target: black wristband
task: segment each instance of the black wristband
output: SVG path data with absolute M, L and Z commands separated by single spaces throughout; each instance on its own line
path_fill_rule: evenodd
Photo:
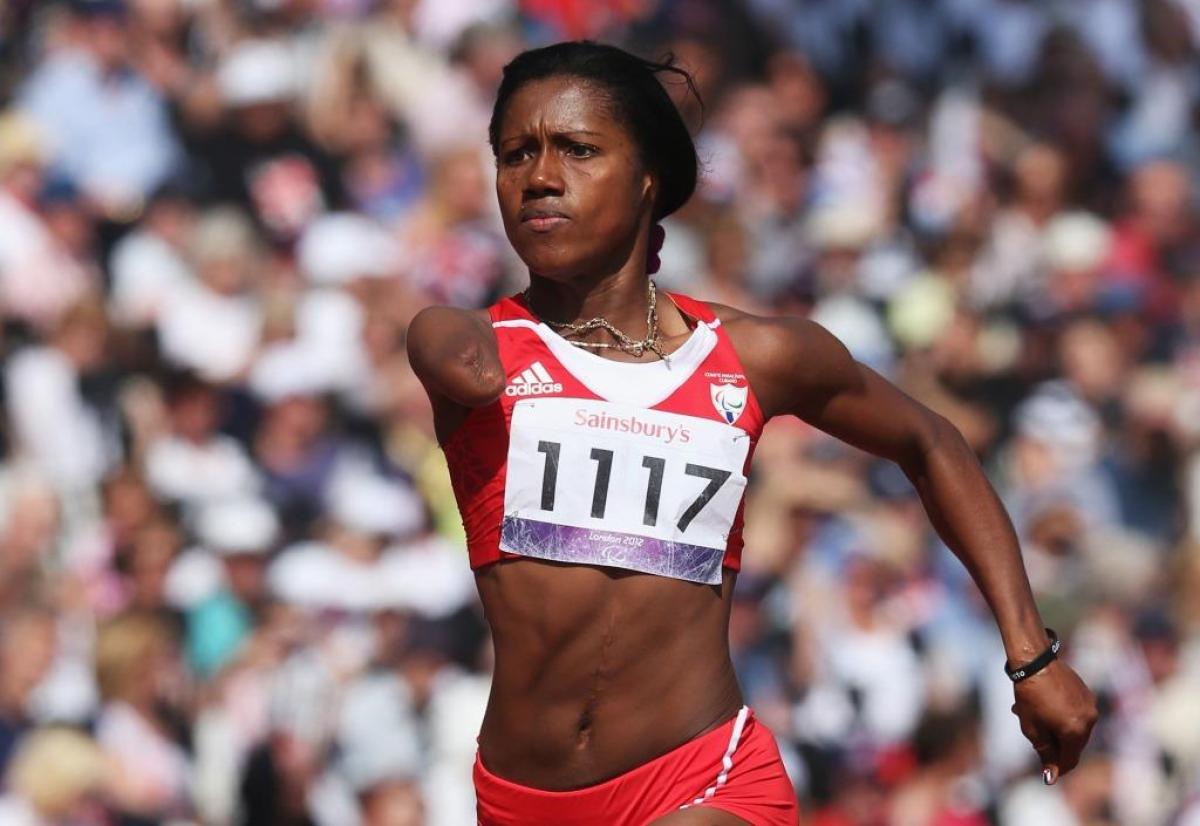
M 1029 678 L 1042 670 L 1055 660 L 1061 647 L 1061 643 L 1055 631 L 1049 628 L 1045 629 L 1051 641 L 1050 645 L 1040 654 L 1036 658 L 1025 664 L 1015 668 L 1011 668 L 1005 663 L 1005 672 L 1013 683 L 1017 683 Z

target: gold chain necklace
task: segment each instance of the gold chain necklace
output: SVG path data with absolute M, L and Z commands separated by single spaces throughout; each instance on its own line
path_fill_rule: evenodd
M 561 323 L 545 319 L 532 308 L 528 287 L 523 294 L 526 304 L 540 320 L 557 331 L 571 344 L 580 348 L 595 349 L 618 349 L 636 357 L 641 357 L 647 349 L 666 361 L 669 357 L 662 351 L 659 339 L 658 320 L 656 309 L 656 287 L 653 280 L 648 280 L 648 295 L 647 334 L 645 338 L 636 340 L 618 329 L 603 317 L 596 317 L 587 321 Z M 616 343 L 602 342 L 579 341 L 568 337 L 582 335 L 603 328 L 616 339 Z

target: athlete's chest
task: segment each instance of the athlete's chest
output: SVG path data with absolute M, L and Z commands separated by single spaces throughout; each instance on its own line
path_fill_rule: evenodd
M 541 336 L 515 336 L 500 349 L 508 380 L 502 400 L 508 438 L 500 547 L 507 552 L 557 561 L 613 566 L 713 584 L 721 581 L 721 561 L 745 491 L 747 463 L 759 430 L 746 377 L 709 327 L 698 331 L 664 363 L 628 364 L 601 359 L 567 345 L 568 351 Z

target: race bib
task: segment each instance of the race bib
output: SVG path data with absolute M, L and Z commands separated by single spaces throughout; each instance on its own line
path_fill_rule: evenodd
M 752 440 L 744 430 L 717 421 L 603 401 L 556 397 L 522 400 L 514 406 L 511 424 L 500 547 L 503 551 L 547 560 L 611 566 L 708 584 L 719 584 L 728 537 L 747 481 L 742 472 Z

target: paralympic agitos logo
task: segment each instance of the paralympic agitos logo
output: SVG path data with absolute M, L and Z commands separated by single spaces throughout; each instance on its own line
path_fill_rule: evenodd
M 714 407 L 720 416 L 729 424 L 734 424 L 746 408 L 748 392 L 748 386 L 737 387 L 731 384 L 710 384 L 710 396 Z

